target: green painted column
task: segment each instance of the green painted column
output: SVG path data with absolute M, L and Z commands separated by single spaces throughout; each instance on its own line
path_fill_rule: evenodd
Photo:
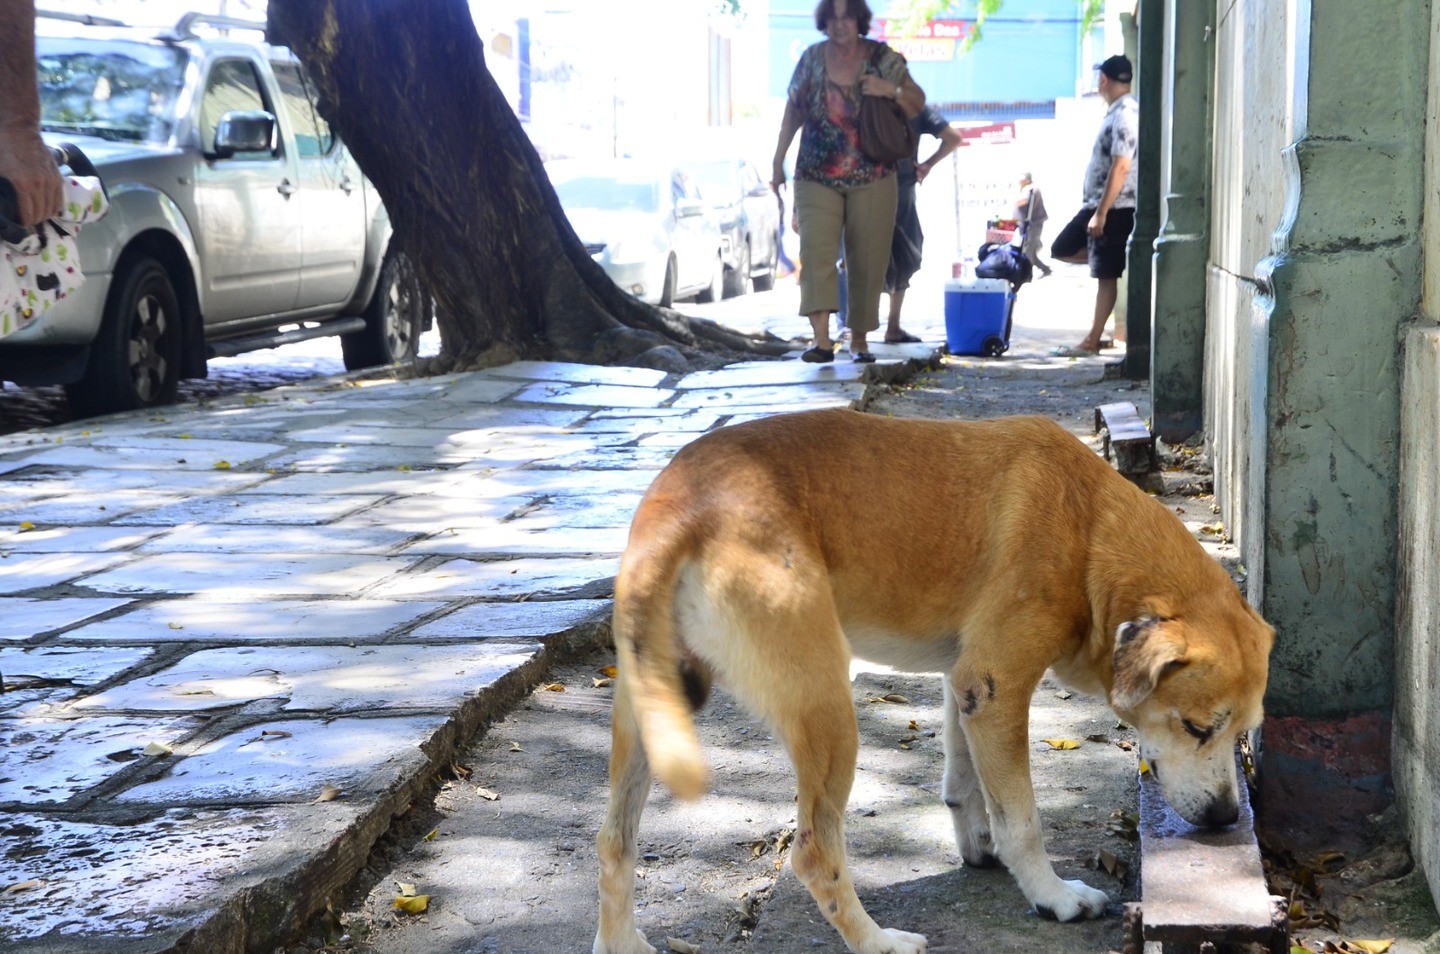
M 1165 0 L 1163 59 L 1165 63 L 1161 111 L 1159 188 L 1162 195 L 1162 222 L 1154 246 L 1152 288 L 1152 346 L 1150 376 L 1152 402 L 1152 430 L 1169 443 L 1179 443 L 1202 429 L 1204 356 L 1206 321 L 1206 275 L 1210 239 L 1208 198 L 1212 150 L 1211 92 L 1214 72 L 1213 4 L 1184 0 Z
M 1251 597 L 1277 631 L 1266 701 L 1262 789 L 1265 813 L 1283 824 L 1356 824 L 1388 799 L 1389 730 L 1394 692 L 1400 430 L 1401 340 L 1418 307 L 1421 292 L 1424 152 L 1429 55 L 1429 0 L 1393 0 L 1383 17 L 1359 17 L 1349 0 L 1308 0 L 1297 49 L 1293 87 L 1300 98 L 1293 144 L 1286 148 L 1288 200 L 1285 217 L 1271 244 L 1277 252 L 1257 267 L 1259 289 L 1252 317 L 1257 398 L 1252 405 L 1249 484 L 1262 522 L 1250 521 L 1244 542 Z M 1355 63 L 1368 64 L 1363 80 L 1355 74 Z
M 1123 370 L 1126 377 L 1141 380 L 1149 378 L 1151 359 L 1151 294 L 1153 245 L 1159 228 L 1160 202 L 1163 80 L 1166 70 L 1163 53 L 1165 18 L 1165 0 L 1139 0 L 1136 13 L 1137 48 L 1133 57 L 1137 72 L 1134 90 L 1138 102 L 1140 134 L 1137 155 L 1138 168 L 1136 213 L 1124 279 L 1126 307 L 1126 354 Z

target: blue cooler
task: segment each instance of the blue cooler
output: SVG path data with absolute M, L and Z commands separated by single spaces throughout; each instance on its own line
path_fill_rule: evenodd
M 1011 294 L 1009 282 L 1004 279 L 949 279 L 945 286 L 945 317 L 947 350 L 952 354 L 997 356 L 1008 349 L 1006 330 Z

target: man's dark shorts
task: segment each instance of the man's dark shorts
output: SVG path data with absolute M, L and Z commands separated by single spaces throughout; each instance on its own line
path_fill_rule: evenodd
M 1088 259 L 1091 277 L 1119 279 L 1123 274 L 1126 261 L 1126 248 L 1134 222 L 1134 208 L 1112 208 L 1107 216 L 1103 235 L 1099 239 L 1088 236 L 1088 223 L 1094 212 L 1094 207 L 1084 207 L 1063 228 L 1052 244 L 1050 257 L 1065 260 L 1084 247 L 1088 248 Z

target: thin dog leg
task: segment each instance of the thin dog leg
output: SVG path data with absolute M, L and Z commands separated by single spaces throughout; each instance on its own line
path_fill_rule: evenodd
M 942 783 L 942 799 L 950 811 L 959 852 L 967 865 L 979 868 L 993 867 L 997 864 L 982 787 L 970 753 L 969 746 L 961 722 L 960 704 L 950 680 L 943 679 L 943 737 L 945 756 L 945 768 Z
M 1045 851 L 1030 771 L 1028 749 L 1028 714 L 1032 685 L 1009 684 L 995 687 L 993 681 L 986 697 L 969 716 L 964 713 L 967 686 L 954 686 L 961 701 L 962 724 L 987 802 L 994 843 L 999 856 L 1039 914 L 1062 921 L 1100 916 L 1109 900 L 1108 896 L 1078 880 L 1062 880 L 1056 875 Z
M 592 954 L 655 954 L 656 949 L 648 943 L 634 922 L 634 894 L 638 825 L 651 787 L 652 777 L 639 737 L 626 679 L 622 677 L 616 684 L 612 721 L 612 748 L 609 766 L 610 794 L 606 817 L 597 838 L 597 850 L 600 866 L 600 902 L 599 923 Z
M 796 768 L 798 786 L 797 831 L 792 850 L 792 868 L 809 890 L 826 919 L 840 932 L 850 951 L 860 954 L 923 954 L 927 946 L 924 936 L 881 927 L 865 912 L 857 896 L 847 864 L 844 837 L 844 817 L 858 751 L 858 732 L 847 673 L 837 673 L 833 679 L 813 679 L 800 693 L 789 687 L 788 695 L 804 706 L 791 709 L 782 723 L 787 727 L 783 734 Z

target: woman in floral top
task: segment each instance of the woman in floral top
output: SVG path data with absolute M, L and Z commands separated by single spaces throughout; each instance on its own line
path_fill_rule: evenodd
M 859 149 L 858 122 L 861 96 L 882 96 L 897 100 L 908 118 L 917 115 L 924 104 L 924 92 L 910 79 L 904 58 L 884 44 L 866 38 L 873 15 L 865 0 L 821 0 L 815 11 L 816 25 L 828 38 L 805 49 L 793 74 L 774 160 L 772 187 L 778 192 L 785 182 L 784 158 L 797 131 L 803 130 L 795 170 L 794 206 L 799 220 L 801 259 L 801 313 L 810 317 L 815 345 L 801 356 L 808 362 L 832 362 L 834 347 L 829 331 L 829 315 L 840 308 L 837 261 L 843 235 L 846 261 L 848 310 L 852 361 L 873 362 L 866 336 L 879 325 L 879 302 L 890 253 L 897 199 L 894 164 L 872 160 Z

